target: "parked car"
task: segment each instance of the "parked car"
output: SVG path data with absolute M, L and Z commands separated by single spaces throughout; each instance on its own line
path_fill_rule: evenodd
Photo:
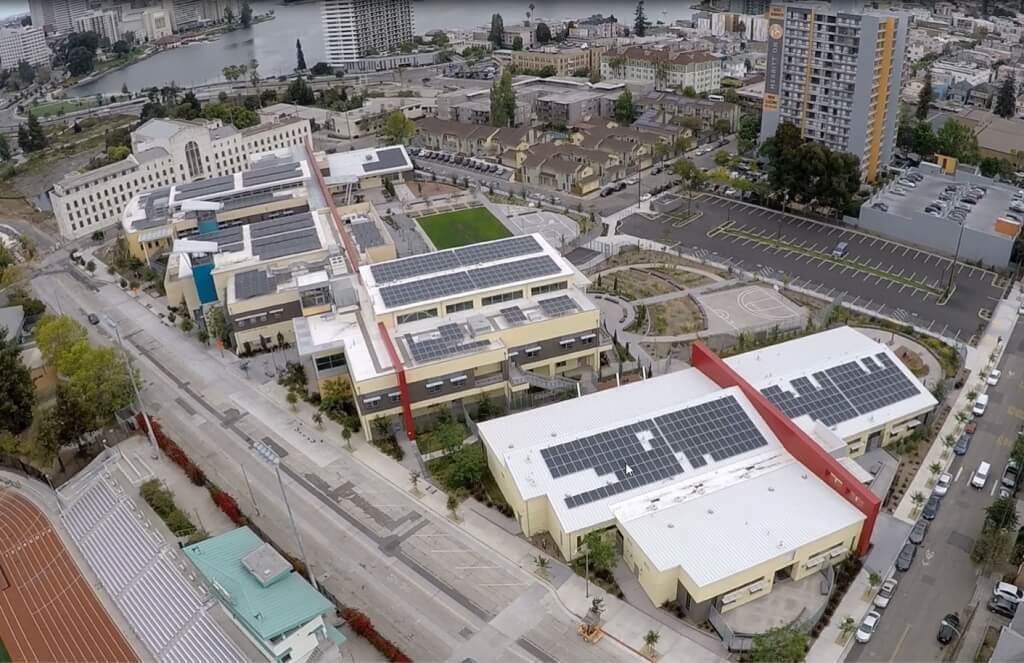
M 882 615 L 876 611 L 870 611 L 863 619 L 855 635 L 857 643 L 865 643 L 869 642 L 878 625 Z
M 898 583 L 898 581 L 894 578 L 890 578 L 883 583 L 878 593 L 875 597 L 873 602 L 876 607 L 883 609 L 887 607 L 895 593 Z
M 961 623 L 959 617 L 954 613 L 949 613 L 940 621 L 940 627 L 937 634 L 937 640 L 944 645 L 951 643 L 956 638 L 960 635 L 960 629 Z
M 874 208 L 884 212 L 887 212 L 889 208 L 887 204 L 883 202 L 877 202 L 872 205 L 873 209 Z
M 916 555 L 917 547 L 910 543 L 906 543 L 901 550 L 895 563 L 895 567 L 897 571 L 905 572 L 909 570 Z
M 988 610 L 996 614 L 1012 619 L 1016 612 L 1018 604 L 1012 602 L 998 595 L 989 600 L 987 606 Z
M 959 437 L 953 449 L 953 453 L 956 455 L 962 456 L 967 453 L 970 443 L 972 435 L 965 430 Z
M 993 596 L 1002 598 L 1015 604 L 1024 603 L 1024 590 L 1010 583 L 1004 582 L 998 582 L 993 589 Z
M 837 243 L 832 252 L 833 257 L 841 258 L 845 257 L 848 253 L 848 242 L 842 241 Z
M 988 476 L 990 472 L 991 464 L 983 460 L 979 465 L 977 470 L 973 473 L 970 484 L 977 489 L 983 489 L 986 485 Z
M 1016 489 L 1019 479 L 1019 468 L 1016 462 L 1011 460 L 1007 463 L 1000 481 L 1001 485 L 1012 491 Z
M 87 318 L 88 322 L 93 325 L 98 325 L 100 321 L 99 317 L 94 313 L 88 313 Z
M 911 531 L 908 540 L 915 545 L 920 545 L 926 537 L 929 526 L 929 521 L 922 519 L 917 522 Z
M 978 417 L 983 416 L 987 408 L 987 405 L 989 401 L 989 394 L 980 394 L 977 399 L 972 410 L 973 414 Z
M 933 495 L 928 498 L 928 499 L 923 508 L 921 514 L 924 519 L 929 520 L 934 520 L 937 515 L 941 502 L 941 497 Z
M 933 491 L 934 495 L 942 496 L 946 495 L 950 487 L 953 478 L 951 474 L 946 472 L 940 474 L 937 479 L 935 487 Z
M 1001 371 L 997 369 L 992 369 L 989 373 L 986 379 L 987 384 L 993 386 L 997 385 L 1001 376 Z

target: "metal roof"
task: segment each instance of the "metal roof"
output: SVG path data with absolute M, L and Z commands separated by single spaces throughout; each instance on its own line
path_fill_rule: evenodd
M 248 299 L 270 293 L 276 291 L 276 281 L 270 277 L 265 271 L 254 269 L 235 274 L 235 295 L 237 299 Z
M 223 603 L 244 626 L 265 641 L 301 626 L 315 618 L 332 610 L 334 606 L 297 573 L 289 573 L 265 587 L 243 564 L 242 560 L 265 543 L 247 527 L 242 527 L 184 548 L 183 552 L 215 589 Z M 216 590 L 216 584 L 226 590 L 226 595 Z
M 353 223 L 346 226 L 350 234 L 360 249 L 364 251 L 375 246 L 382 246 L 387 243 L 374 222 L 370 221 L 369 222 Z

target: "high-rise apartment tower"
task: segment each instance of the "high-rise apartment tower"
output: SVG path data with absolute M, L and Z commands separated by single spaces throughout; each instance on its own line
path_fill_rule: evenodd
M 413 41 L 413 13 L 412 0 L 323 0 L 323 11 L 322 15 L 325 50 L 328 63 L 333 66 L 340 66 L 372 54 L 381 54 L 394 50 L 404 43 Z

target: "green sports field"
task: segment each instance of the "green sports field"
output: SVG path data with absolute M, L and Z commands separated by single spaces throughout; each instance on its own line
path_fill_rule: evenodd
M 10 663 L 11 659 L 7 651 L 4 646 L 2 641 L 0 641 L 0 663 Z
M 509 237 L 511 234 L 486 208 L 480 207 L 418 218 L 419 224 L 435 246 L 439 250 Z

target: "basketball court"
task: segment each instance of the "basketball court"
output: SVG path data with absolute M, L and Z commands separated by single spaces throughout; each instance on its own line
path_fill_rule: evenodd
M 777 328 L 781 331 L 804 328 L 809 317 L 806 309 L 788 300 L 780 293 L 769 287 L 757 285 L 737 287 L 693 296 L 707 316 L 709 332 L 734 334 L 763 331 Z

